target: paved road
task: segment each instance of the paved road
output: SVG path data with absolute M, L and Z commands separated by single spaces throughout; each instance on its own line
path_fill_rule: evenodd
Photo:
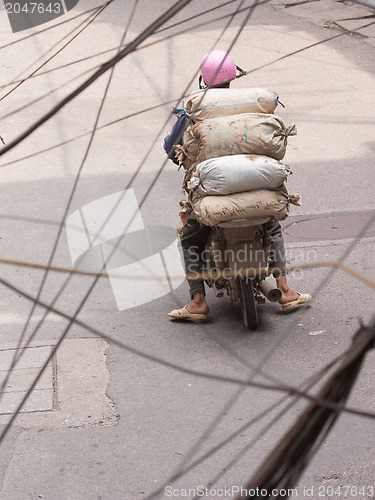
M 59 220 L 67 218 L 52 263 L 58 267 L 72 267 L 72 258 L 80 269 L 96 270 L 129 224 L 144 233 L 140 240 L 125 240 L 136 256 L 116 255 L 109 270 L 111 280 L 101 279 L 89 295 L 92 277 L 75 276 L 67 282 L 65 274 L 50 271 L 39 299 L 53 305 L 61 312 L 44 317 L 44 307 L 37 307 L 24 335 L 25 340 L 42 323 L 7 385 L 0 417 L 2 431 L 43 363 L 51 357 L 34 393 L 0 445 L 1 500 L 144 499 L 161 487 L 159 498 L 194 498 L 193 489 L 210 484 L 210 498 L 219 498 L 221 488 L 243 485 L 306 406 L 301 398 L 282 418 L 271 408 L 284 394 L 196 376 L 186 370 L 239 379 L 252 377 L 255 366 L 282 383 L 299 386 L 347 348 L 360 321 L 368 322 L 373 314 L 374 290 L 341 270 L 330 275 L 327 267 L 293 272 L 289 277 L 290 286 L 314 296 L 313 304 L 285 314 L 275 303 L 260 307 L 260 330 L 250 334 L 242 325 L 239 306 L 208 296 L 212 319 L 206 325 L 169 322 L 166 312 L 187 302 L 187 286 L 178 279 L 175 239 L 182 173 L 169 163 L 160 172 L 165 156 L 160 143 L 174 122 L 169 112 L 191 79 L 187 93 L 197 87 L 196 70 L 203 54 L 221 37 L 218 46 L 225 49 L 234 40 L 246 13 L 239 14 L 222 34 L 227 19 L 207 23 L 236 9 L 236 2 L 204 16 L 187 23 L 191 30 L 181 33 L 184 23 L 150 38 L 155 44 L 131 54 L 116 67 L 99 120 L 99 127 L 131 114 L 135 116 L 98 130 L 86 159 L 85 154 L 109 77 L 103 77 L 19 146 L 1 158 L 2 213 L 1 258 L 47 264 L 58 236 Z M 235 83 L 236 87 L 263 86 L 277 91 L 285 107 L 276 111 L 289 123 L 297 124 L 298 135 L 291 139 L 285 160 L 294 171 L 288 182 L 289 191 L 302 193 L 303 205 L 292 212 L 293 216 L 363 212 L 375 210 L 373 157 L 375 128 L 373 111 L 375 26 L 370 6 L 331 0 L 296 2 L 274 0 L 255 9 L 231 52 L 237 63 L 251 74 Z M 341 417 L 300 480 L 295 498 L 328 497 L 332 486 L 374 486 L 374 421 L 346 414 Z M 86 77 L 80 74 L 107 59 L 114 51 L 29 80 L 2 101 L 0 134 L 7 144 Z M 16 288 L 2 287 L 0 318 L 0 361 L 4 378 L 32 306 L 27 296 L 36 296 L 44 275 L 43 270 L 1 264 L 1 279 Z M 334 228 L 317 241 L 288 242 L 288 260 L 291 265 L 337 260 L 347 251 L 345 263 L 374 281 L 374 238 L 339 239 Z M 41 72 L 118 46 L 132 11 L 132 3 L 116 1 Z M 78 20 L 2 50 L 2 86 L 37 67 L 36 60 L 52 46 L 60 47 L 66 32 L 83 21 Z M 375 355 L 370 353 L 349 402 L 351 406 L 374 411 L 372 375 Z M 165 0 L 152 9 L 149 3 L 140 1 L 126 37 L 130 41 L 173 3 Z M 146 268 L 133 263 L 139 259 L 165 277 L 165 267 L 176 280 L 147 281 L 140 295 L 138 277 Z M 207 453 L 240 428 L 238 435 L 172 483 L 171 476 Z M 1 46 L 22 38 L 30 32 L 12 33 L 3 10 L 0 17 Z M 65 315 L 73 315 L 83 300 L 79 325 L 73 324 L 56 356 L 50 351 L 70 324 Z M 202 6 L 195 1 L 175 18 L 176 22 L 218 5 L 210 0 Z M 112 222 L 98 241 L 91 240 L 109 213 Z M 87 0 L 81 0 L 69 17 L 94 6 Z M 46 93 L 47 97 L 15 114 L 4 116 Z M 112 212 L 121 193 L 128 189 L 121 212 Z M 29 155 L 77 137 L 82 137 L 41 154 Z M 124 284 L 115 277 L 121 272 L 134 277 Z M 162 103 L 168 103 L 142 114 L 135 113 Z M 155 226 L 162 239 L 153 242 Z M 353 237 L 362 229 L 357 221 Z M 360 496 L 353 489 L 348 498 Z M 270 383 L 259 375 L 254 380 Z M 90 239 L 94 248 L 87 252 Z

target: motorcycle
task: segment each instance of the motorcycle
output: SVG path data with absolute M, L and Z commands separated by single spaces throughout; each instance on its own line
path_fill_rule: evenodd
M 205 272 L 205 282 L 214 292 L 217 297 L 223 297 L 226 291 L 232 302 L 240 300 L 243 322 L 248 329 L 253 330 L 259 326 L 257 304 L 264 303 L 266 299 L 272 302 L 278 301 L 281 297 L 281 291 L 273 286 L 265 279 L 269 273 L 268 263 L 270 258 L 271 238 L 267 233 L 266 224 L 270 218 L 261 219 L 257 218 L 234 222 L 223 223 L 214 227 L 206 244 Z

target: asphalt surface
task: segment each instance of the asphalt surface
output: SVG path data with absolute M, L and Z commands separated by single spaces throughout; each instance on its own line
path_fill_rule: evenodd
M 235 498 L 235 487 L 244 485 L 304 409 L 307 402 L 301 398 L 283 415 L 277 415 L 291 399 L 273 408 L 286 392 L 239 386 L 233 379 L 298 387 L 348 348 L 361 322 L 368 323 L 374 314 L 374 288 L 347 272 L 313 265 L 340 260 L 374 283 L 374 237 L 360 238 L 360 224 L 341 240 L 332 226 L 332 238 L 287 243 L 289 264 L 298 268 L 287 277 L 290 287 L 313 295 L 313 303 L 291 311 L 283 311 L 276 303 L 259 306 L 261 324 L 257 332 L 250 332 L 242 325 L 240 306 L 208 294 L 210 321 L 206 324 L 169 321 L 167 311 L 188 303 L 187 283 L 137 279 L 145 268 L 134 264 L 145 258 L 179 272 L 172 233 L 177 225 L 182 175 L 172 163 L 164 165 L 163 137 L 172 127 L 171 106 L 181 102 L 181 95 L 196 89 L 199 62 L 218 40 L 218 48 L 227 49 L 236 37 L 247 12 L 237 15 L 223 33 L 228 19 L 215 20 L 236 10 L 237 2 L 149 37 L 154 44 L 136 51 L 116 66 L 99 119 L 99 126 L 120 120 L 97 131 L 91 146 L 89 141 L 110 74 L 106 74 L 13 150 L 1 156 L 1 257 L 15 262 L 1 265 L 0 353 L 4 378 L 32 307 L 31 297 L 36 297 L 44 278 L 44 270 L 25 267 L 19 263 L 48 264 L 54 247 L 53 266 L 71 269 L 75 255 L 79 269 L 98 270 L 101 256 L 126 229 L 120 225 L 138 205 L 136 228 L 163 227 L 163 244 L 149 242 L 149 254 L 142 254 L 135 244 L 133 260 L 117 260 L 112 269 L 134 275 L 120 287 L 115 279 L 100 279 L 92 290 L 93 277 L 76 275 L 67 281 L 66 273 L 49 271 L 39 299 L 59 310 L 44 317 L 44 307 L 37 306 L 22 338 L 23 344 L 41 322 L 27 351 L 29 361 L 19 365 L 18 377 L 7 383 L 0 410 L 0 431 L 8 430 L 0 445 L 0 499 L 5 500 L 47 499 L 51 500 L 138 499 L 163 498 L 211 498 Z M 302 194 L 302 207 L 293 207 L 291 216 L 368 212 L 375 209 L 373 157 L 374 153 L 375 27 L 371 5 L 333 1 L 287 2 L 276 0 L 256 6 L 231 51 L 234 60 L 250 74 L 234 83 L 236 87 L 266 87 L 276 91 L 285 107 L 275 110 L 287 123 L 297 123 L 298 135 L 290 139 L 285 161 L 294 172 L 288 181 L 288 191 Z M 132 18 L 132 4 L 115 1 L 40 72 L 110 49 L 115 50 L 27 81 L 1 101 L 0 135 L 7 145 L 88 76 L 78 76 L 114 55 L 131 16 L 126 41 L 132 40 L 158 16 L 169 9 L 173 2 L 165 0 L 152 9 L 149 2 L 139 1 Z M 375 498 L 374 419 L 343 413 L 300 479 L 292 498 Z M 1 86 L 28 74 L 63 43 L 62 39 L 82 18 L 1 50 Z M 347 405 L 374 413 L 374 353 L 368 354 Z M 51 351 L 63 334 L 67 338 L 47 366 L 46 378 L 39 381 L 29 405 L 7 430 L 13 412 Z M 73 230 L 83 227 L 88 239 L 111 213 L 113 223 L 88 258 L 85 244 Z M 0 46 L 14 42 L 42 27 L 13 34 L 4 10 L 0 11 Z M 218 5 L 214 0 L 193 2 L 166 24 L 171 25 Z M 113 195 L 132 187 L 134 197 L 120 214 L 113 213 Z M 82 0 L 63 20 L 100 4 Z M 45 98 L 14 114 L 7 115 L 45 94 Z M 81 324 L 70 325 L 68 316 L 77 313 Z M 63 142 L 67 143 L 40 154 L 35 153 Z M 172 481 L 171 477 L 182 470 L 181 476 Z M 209 487 L 205 497 L 199 487 Z M 66 218 L 59 237 L 59 223 Z M 231 379 L 218 381 L 208 375 Z M 3 96 L 12 86 L 1 89 Z

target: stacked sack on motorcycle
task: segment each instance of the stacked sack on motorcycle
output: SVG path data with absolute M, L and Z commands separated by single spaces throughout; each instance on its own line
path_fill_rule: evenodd
M 227 196 L 208 196 L 201 199 L 194 204 L 194 214 L 196 219 L 203 224 L 213 226 L 228 222 L 237 221 L 244 219 L 265 218 L 273 217 L 279 220 L 285 217 L 288 211 L 288 203 L 299 204 L 299 195 L 289 195 L 286 190 L 283 184 L 278 190 L 255 190 L 238 193 Z
M 186 166 L 193 163 L 199 163 L 207 159 L 228 155 L 247 154 L 254 154 L 265 155 L 280 160 L 285 156 L 288 136 L 297 134 L 294 125 L 287 127 L 281 118 L 271 114 L 259 113 L 244 113 L 233 116 L 223 116 L 202 121 L 188 128 L 183 137 L 184 141 L 183 145 L 175 148 L 177 158 Z
M 187 114 L 193 117 L 194 122 L 196 123 L 205 119 L 216 118 L 222 116 L 228 116 L 245 113 L 265 113 L 272 114 L 278 104 L 278 95 L 274 92 L 264 89 L 259 88 L 243 89 L 230 89 L 230 93 L 227 89 L 216 88 L 205 91 L 197 91 L 192 94 L 186 104 L 185 109 Z
M 285 155 L 288 137 L 296 134 L 295 124 L 287 126 L 281 118 L 273 114 L 278 102 L 278 95 L 266 89 L 247 89 L 210 89 L 204 93 L 196 92 L 189 98 L 185 110 L 192 124 L 184 133 L 183 144 L 175 147 L 176 156 L 186 169 L 185 183 L 194 216 L 201 224 L 212 225 L 256 217 L 268 217 L 283 218 L 289 210 L 290 203 L 299 204 L 297 195 L 289 196 L 284 184 L 290 172 L 289 167 L 281 162 Z
M 203 197 L 209 195 L 228 195 L 245 191 L 264 189 L 278 189 L 287 179 L 291 172 L 287 166 L 275 159 L 259 155 L 248 155 L 241 154 L 232 156 L 225 156 L 206 160 L 198 164 L 190 181 L 190 189 L 196 189 L 197 194 Z

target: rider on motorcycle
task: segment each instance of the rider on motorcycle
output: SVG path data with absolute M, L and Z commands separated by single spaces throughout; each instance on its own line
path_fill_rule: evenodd
M 306 302 L 312 299 L 310 295 L 297 292 L 288 287 L 286 276 L 286 258 L 281 226 L 278 221 L 272 218 L 266 225 L 266 229 L 272 240 L 271 247 L 271 261 L 269 266 L 273 268 L 273 273 L 278 287 L 282 293 L 279 303 L 284 307 L 292 307 Z M 205 249 L 205 245 L 210 234 L 211 228 L 200 223 L 194 218 L 188 216 L 183 225 L 180 237 L 186 273 L 191 276 L 199 276 L 203 269 L 202 253 Z M 200 88 L 214 87 L 219 88 L 229 88 L 231 83 L 236 77 L 236 70 L 243 71 L 235 65 L 230 55 L 220 50 L 213 50 L 204 56 L 201 65 Z M 172 311 L 167 315 L 176 319 L 190 318 L 197 319 L 205 319 L 209 311 L 205 296 L 204 280 L 200 279 L 188 279 L 189 289 L 192 302 L 181 309 Z M 174 151 L 174 145 L 182 143 L 182 137 L 187 121 L 184 116 L 180 116 L 172 129 L 171 134 L 164 139 L 164 148 L 169 157 L 174 163 L 178 164 Z M 201 86 L 203 81 L 206 86 Z

